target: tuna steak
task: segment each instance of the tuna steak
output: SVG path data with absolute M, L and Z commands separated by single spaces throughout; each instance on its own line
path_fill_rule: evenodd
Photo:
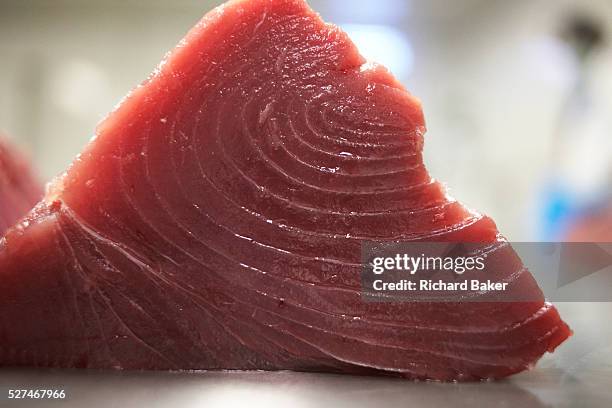
M 42 187 L 35 178 L 30 168 L 29 163 L 21 155 L 0 136 L 0 238 L 5 233 L 7 229 L 17 222 L 20 218 L 27 214 L 42 197 Z
M 360 296 L 360 244 L 364 239 L 387 240 L 435 239 L 445 241 L 494 242 L 500 239 L 493 220 L 470 212 L 446 196 L 442 187 L 429 177 L 422 160 L 424 122 L 420 104 L 384 68 L 366 63 L 341 29 L 324 23 L 302 0 L 233 0 L 204 17 L 143 85 L 135 89 L 97 129 L 97 135 L 21 226 L 9 232 L 0 251 L 0 364 L 10 366 L 117 368 L 128 369 L 280 369 L 383 374 L 446 380 L 497 378 L 524 370 L 567 338 L 570 332 L 552 305 L 546 303 L 529 273 L 506 252 L 503 272 L 513 281 L 512 290 L 528 292 L 536 301 L 517 303 L 365 303 Z

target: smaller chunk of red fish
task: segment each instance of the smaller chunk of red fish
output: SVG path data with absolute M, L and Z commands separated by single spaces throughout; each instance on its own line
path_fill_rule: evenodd
M 28 213 L 41 198 L 43 193 L 43 188 L 35 176 L 28 160 L 12 146 L 0 134 L 0 237 L 13 225 L 21 218 Z

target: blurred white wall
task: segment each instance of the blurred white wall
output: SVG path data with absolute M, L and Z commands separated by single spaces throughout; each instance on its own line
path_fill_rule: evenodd
M 381 55 L 413 93 L 422 99 L 429 129 L 426 140 L 427 163 L 435 177 L 447 182 L 452 194 L 469 205 L 493 216 L 507 236 L 515 240 L 533 240 L 534 205 L 538 191 L 549 169 L 553 141 L 562 104 L 572 84 L 576 68 L 571 54 L 557 36 L 562 21 L 571 12 L 578 9 L 596 16 L 608 27 L 612 27 L 612 0 L 522 0 L 509 2 L 500 0 L 310 0 L 311 5 L 322 13 L 327 20 L 359 28 L 369 24 L 386 25 L 399 36 L 398 47 Z M 145 78 L 163 56 L 204 13 L 220 2 L 208 0 L 108 0 L 103 2 L 70 0 L 1 0 L 0 5 L 0 127 L 33 155 L 42 177 L 49 179 L 63 170 L 94 133 L 95 126 L 129 90 Z M 612 107 L 612 56 L 606 51 L 599 54 L 601 72 L 595 73 L 602 106 Z M 367 48 L 368 35 L 358 38 Z

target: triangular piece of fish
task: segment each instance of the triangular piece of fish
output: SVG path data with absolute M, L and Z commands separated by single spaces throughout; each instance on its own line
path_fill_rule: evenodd
M 505 253 L 500 271 L 513 281 L 512 289 L 534 299 L 519 303 L 370 303 L 362 301 L 360 289 L 360 251 L 362 240 L 434 239 L 439 241 L 498 242 L 498 231 L 491 219 L 471 212 L 446 196 L 443 188 L 429 176 L 422 162 L 424 123 L 421 106 L 384 68 L 366 63 L 348 37 L 338 28 L 324 23 L 303 0 L 232 0 L 204 17 L 144 84 L 134 90 L 97 129 L 97 135 L 22 225 L 8 234 L 0 252 L 0 364 L 7 365 L 141 369 L 282 369 L 391 374 L 414 378 L 459 380 L 502 377 L 529 368 L 542 354 L 557 347 L 571 333 L 552 305 L 545 303 L 535 282 L 512 253 Z

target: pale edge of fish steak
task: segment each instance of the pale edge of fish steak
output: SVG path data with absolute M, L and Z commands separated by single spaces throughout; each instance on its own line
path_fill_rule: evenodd
M 140 369 L 279 369 L 393 375 L 416 379 L 467 380 L 504 377 L 532 366 L 545 352 L 553 350 L 571 334 L 553 306 L 545 302 L 536 282 L 498 232 L 492 219 L 469 211 L 446 195 L 443 187 L 429 176 L 422 162 L 424 122 L 420 104 L 382 67 L 365 62 L 347 36 L 339 28 L 324 23 L 302 0 L 234 0 L 209 13 L 187 35 L 147 81 L 133 91 L 99 127 L 94 138 L 23 224 L 8 233 L 0 250 L 0 364 L 6 366 L 69 367 Z M 510 292 L 529 294 L 534 301 L 509 303 L 370 303 L 360 299 L 360 244 L 364 239 L 486 242 L 497 244 L 491 259 L 497 275 L 508 277 Z

